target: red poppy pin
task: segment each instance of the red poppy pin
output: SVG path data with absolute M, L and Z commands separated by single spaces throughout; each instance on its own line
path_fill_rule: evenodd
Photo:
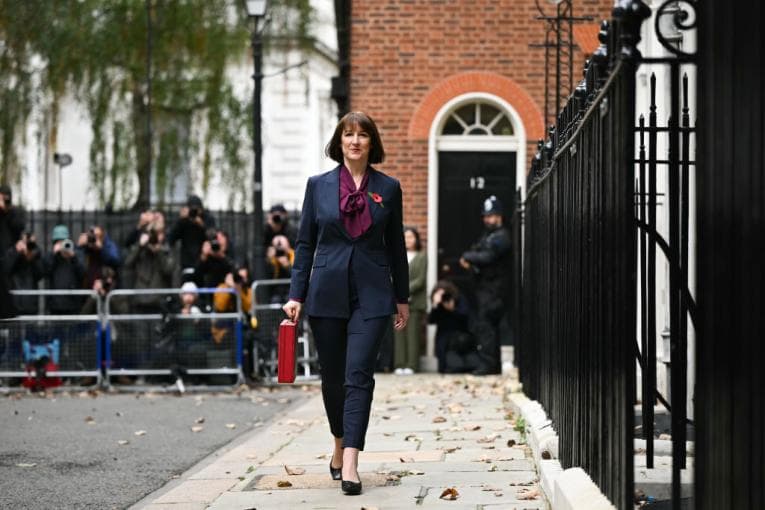
M 381 195 L 372 192 L 368 192 L 368 194 L 374 202 L 378 204 L 382 207 L 384 207 L 383 200 L 381 196 Z

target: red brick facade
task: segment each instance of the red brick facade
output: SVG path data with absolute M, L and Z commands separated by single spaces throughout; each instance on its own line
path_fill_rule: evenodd
M 522 120 L 527 137 L 527 158 L 533 155 L 537 139 L 543 136 L 544 80 L 544 50 L 529 48 L 530 44 L 544 42 L 545 28 L 533 0 L 354 0 L 351 9 L 351 109 L 367 111 L 378 121 L 388 157 L 379 168 L 403 181 L 405 222 L 416 226 L 427 239 L 428 161 L 429 132 L 436 113 L 451 99 L 468 92 L 485 92 L 503 99 L 514 108 Z M 614 0 L 574 0 L 574 15 L 591 16 L 597 21 L 609 17 Z M 578 52 L 574 67 L 577 78 L 584 62 Z M 538 1 L 550 14 L 555 7 L 545 0 Z

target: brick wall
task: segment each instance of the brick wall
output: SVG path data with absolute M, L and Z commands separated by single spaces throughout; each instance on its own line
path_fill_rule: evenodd
M 542 49 L 531 49 L 528 44 L 544 42 L 544 22 L 535 19 L 539 14 L 533 0 L 358 0 L 352 2 L 351 55 L 351 109 L 367 111 L 379 124 L 388 157 L 378 168 L 402 181 L 405 199 L 404 210 L 405 222 L 416 226 L 427 240 L 428 135 L 434 114 L 450 99 L 469 91 L 489 92 L 505 99 L 519 112 L 528 136 L 527 156 L 532 157 L 537 139 L 543 135 L 544 83 L 544 53 Z M 575 16 L 591 15 L 597 21 L 608 18 L 614 0 L 574 0 Z M 575 81 L 581 74 L 583 56 L 578 52 L 574 67 Z M 555 8 L 545 0 L 538 0 L 548 12 L 553 13 Z

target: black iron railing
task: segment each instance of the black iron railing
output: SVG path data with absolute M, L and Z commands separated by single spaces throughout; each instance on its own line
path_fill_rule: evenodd
M 601 45 L 586 70 L 585 76 L 560 114 L 556 125 L 533 162 L 523 211 L 524 229 L 519 367 L 525 392 L 545 406 L 560 437 L 560 460 L 564 467 L 582 466 L 616 506 L 622 509 L 633 508 L 633 436 L 635 376 L 636 284 L 637 251 L 634 218 L 634 157 L 635 71 L 640 56 L 636 49 L 641 23 L 651 13 L 642 2 L 619 2 L 610 25 L 604 24 L 600 36 Z
M 50 238 L 53 227 L 58 224 L 65 224 L 68 228 L 75 243 L 80 233 L 87 232 L 89 228 L 95 225 L 102 226 L 113 241 L 122 247 L 129 234 L 136 228 L 140 212 L 133 211 L 76 210 L 30 210 L 25 213 L 27 230 L 35 234 L 39 245 L 44 246 L 46 250 L 51 246 Z M 210 211 L 216 222 L 216 227 L 225 231 L 229 236 L 233 250 L 232 254 L 237 261 L 251 261 L 253 253 L 253 215 L 247 212 L 230 210 Z M 167 233 L 178 218 L 178 206 L 163 210 Z M 293 221 L 297 216 L 297 211 L 291 214 Z

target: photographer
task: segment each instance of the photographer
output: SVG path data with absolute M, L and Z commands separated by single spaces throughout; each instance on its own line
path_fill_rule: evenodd
M 141 212 L 137 223 L 135 229 L 129 232 L 125 239 L 123 244 L 126 249 L 128 249 L 139 242 L 141 234 L 150 232 L 150 230 L 165 231 L 165 219 L 162 212 L 150 209 L 148 209 Z
M 270 247 L 275 236 L 280 235 L 287 237 L 289 244 L 294 246 L 296 241 L 297 233 L 294 228 L 290 225 L 288 213 L 285 207 L 281 204 L 275 204 L 270 209 L 268 214 L 264 232 L 264 246 Z
M 289 278 L 291 274 L 291 270 L 294 260 L 294 249 L 292 249 L 290 242 L 286 236 L 282 235 L 277 235 L 272 240 L 271 244 L 267 249 L 266 255 L 270 263 L 270 278 L 276 279 L 285 278 Z
M 43 275 L 42 257 L 34 235 L 28 232 L 23 234 L 21 238 L 13 247 L 9 248 L 2 260 L 2 267 L 3 275 L 8 279 L 10 290 L 38 290 L 38 283 Z M 39 313 L 38 296 L 13 296 L 12 301 L 17 313 L 21 315 L 34 315 Z
M 98 297 L 89 297 L 86 301 L 81 310 L 81 314 L 86 315 L 94 315 L 98 313 L 98 305 L 97 300 L 105 301 L 107 294 L 117 287 L 117 277 L 116 272 L 112 267 L 104 266 L 101 272 L 95 280 L 92 286 L 92 290 L 96 292 Z M 127 307 L 125 301 L 125 296 L 115 296 L 110 302 L 110 313 L 115 314 L 124 314 L 128 313 Z
M 115 269 L 119 266 L 120 262 L 119 250 L 117 246 L 109 237 L 101 226 L 94 225 L 88 231 L 81 234 L 78 239 L 77 248 L 85 269 L 85 275 L 84 288 L 92 288 L 95 282 L 101 275 L 103 268 L 108 266 Z
M 257 346 L 255 328 L 258 324 L 252 321 L 251 314 L 253 299 L 249 267 L 244 262 L 235 266 L 235 270 L 225 276 L 224 282 L 217 288 L 224 289 L 234 289 L 241 302 L 241 309 L 245 318 L 243 332 L 243 363 L 245 375 L 248 379 L 252 378 L 251 372 L 254 367 L 253 353 Z M 213 295 L 213 304 L 215 313 L 231 313 L 237 311 L 235 295 L 228 293 L 218 292 Z M 234 332 L 232 328 L 214 324 L 212 328 L 213 341 L 218 345 L 224 345 L 229 338 L 233 338 Z
M 443 373 L 456 373 L 473 371 L 478 367 L 479 361 L 476 349 L 476 342 L 469 330 L 469 310 L 466 302 L 455 285 L 448 281 L 442 280 L 437 283 L 431 294 L 432 309 L 428 316 L 428 323 L 437 325 L 436 340 L 436 354 L 438 361 L 438 372 Z
M 64 225 L 56 225 L 51 234 L 52 246 L 52 252 L 46 255 L 43 260 L 44 272 L 47 282 L 47 288 L 53 290 L 79 290 L 83 288 L 84 268 L 76 255 L 74 242 L 69 238 L 69 229 Z M 63 296 L 50 296 L 49 301 L 49 313 L 57 315 L 79 314 L 83 301 L 82 296 L 65 295 Z
M 3 184 L 0 188 L 0 256 L 6 253 L 19 240 L 24 229 L 25 221 L 23 211 L 12 205 L 12 192 L 9 186 Z
M 198 263 L 195 269 L 195 281 L 200 287 L 213 288 L 224 282 L 225 276 L 233 271 L 233 263 L 228 256 L 229 242 L 229 237 L 223 230 L 217 230 L 202 245 L 201 252 Z
M 131 249 L 126 258 L 125 265 L 133 274 L 133 288 L 138 289 L 168 288 L 172 286 L 172 280 L 174 268 L 174 261 L 168 249 L 164 244 L 164 235 L 162 231 L 151 230 L 140 235 L 138 244 Z M 161 295 L 149 295 L 147 296 L 136 296 L 134 301 L 138 312 L 155 313 L 159 310 L 161 303 Z
M 168 236 L 168 243 L 172 247 L 180 240 L 180 262 L 183 273 L 184 281 L 195 280 L 194 272 L 199 259 L 203 244 L 208 240 L 207 231 L 215 228 L 215 220 L 204 208 L 201 199 L 195 195 L 190 195 L 185 206 L 180 209 L 179 217 Z

